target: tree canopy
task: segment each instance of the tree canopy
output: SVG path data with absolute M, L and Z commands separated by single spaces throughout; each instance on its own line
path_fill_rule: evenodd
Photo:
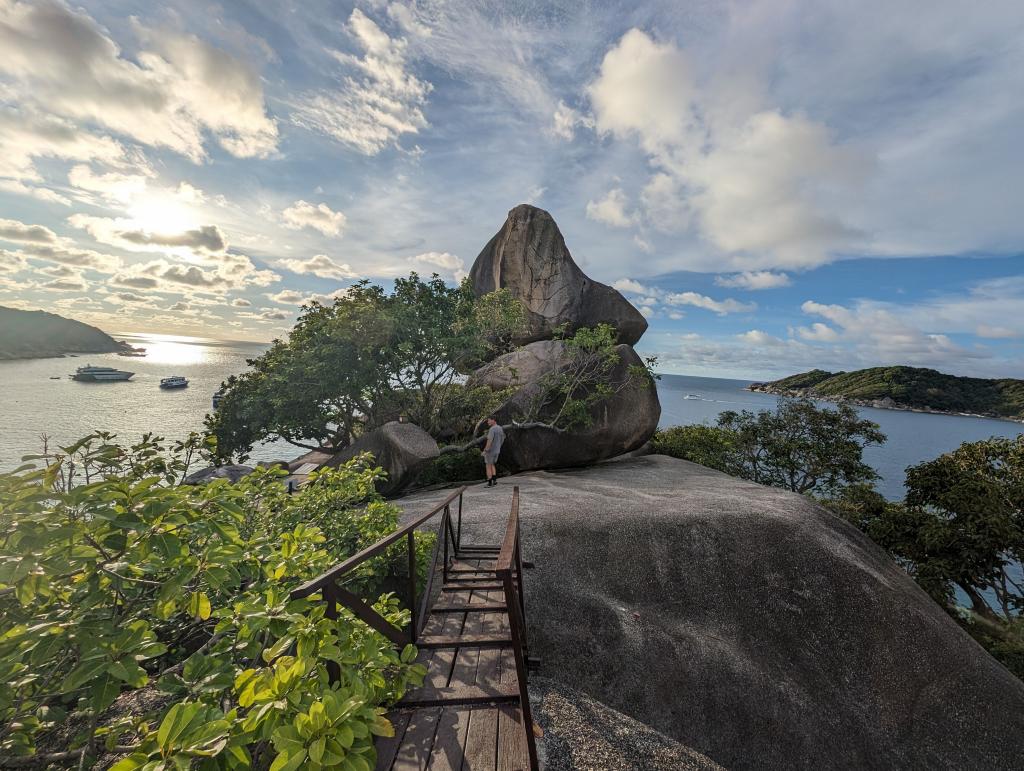
M 392 294 L 366 281 L 357 282 L 330 306 L 315 302 L 305 307 L 287 341 L 276 340 L 265 354 L 249 362 L 252 369 L 225 382 L 218 411 L 207 419 L 207 428 L 216 439 L 218 455 L 224 458 L 247 453 L 256 442 L 281 438 L 301 448 L 339 450 L 349 445 L 362 432 L 403 415 L 435 436 L 465 433 L 467 427 L 457 421 L 468 412 L 486 413 L 495 397 L 489 388 L 467 393 L 460 382 L 460 375 L 506 349 L 523 323 L 522 306 L 504 289 L 477 299 L 467 281 L 458 287 L 449 287 L 436 275 L 426 282 L 414 273 L 396 280 Z
M 887 439 L 874 422 L 862 419 L 850 405 L 839 405 L 834 408 L 820 407 L 808 398 L 780 399 L 775 410 L 721 412 L 715 427 L 701 426 L 677 427 L 659 432 L 655 439 L 655 448 L 759 483 L 803 493 L 833 494 L 845 487 L 874 481 L 878 474 L 861 459 L 864 447 L 883 443 Z

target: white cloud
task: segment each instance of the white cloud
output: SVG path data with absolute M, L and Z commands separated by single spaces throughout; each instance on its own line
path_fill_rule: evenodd
M 785 345 L 786 341 L 757 329 L 753 329 L 736 336 L 746 343 L 759 346 L 767 346 L 771 347 Z
M 749 312 L 756 310 L 757 304 L 753 302 L 746 303 L 730 298 L 723 300 L 715 300 L 707 296 L 692 292 L 683 292 L 679 293 L 671 293 L 665 296 L 663 300 L 666 304 L 675 306 L 682 305 L 689 305 L 712 311 L 720 315 L 725 315 L 730 313 Z
M 247 299 L 243 298 L 236 298 L 231 301 L 230 305 L 236 308 L 251 307 L 253 303 Z
M 88 249 L 82 249 L 62 243 L 57 245 L 41 244 L 25 245 L 20 251 L 22 255 L 28 258 L 40 260 L 81 268 L 86 268 L 108 273 L 113 272 L 119 268 L 121 261 L 118 257 Z
M 859 158 L 853 151 L 835 144 L 826 126 L 799 114 L 788 115 L 774 109 L 739 110 L 742 101 L 700 87 L 691 57 L 671 42 L 659 43 L 638 29 L 632 29 L 604 56 L 598 77 L 587 87 L 599 132 L 623 139 L 635 138 L 659 172 L 647 186 L 645 204 L 652 222 L 681 229 L 687 226 L 689 210 L 699 233 L 738 267 L 807 267 L 831 260 L 836 250 L 850 242 L 855 230 L 820 204 L 822 189 L 851 187 L 859 177 Z M 618 226 L 627 226 L 632 220 L 623 213 Z M 686 189 L 688 197 L 684 203 L 678 191 Z
M 1024 335 L 1020 329 L 1014 329 L 1003 326 L 996 326 L 985 324 L 979 324 L 975 330 L 975 334 L 982 338 L 993 339 L 1007 339 L 1020 337 Z
M 737 274 L 725 276 L 716 276 L 715 284 L 723 287 L 744 289 L 753 291 L 783 287 L 791 284 L 788 274 L 769 271 L 745 271 Z
M 133 251 L 154 251 L 163 252 L 176 249 L 198 254 L 210 254 L 222 252 L 227 248 L 226 238 L 216 225 L 205 225 L 175 232 L 155 232 L 140 228 L 134 219 L 101 217 L 79 213 L 69 217 L 68 221 L 72 226 L 86 231 L 98 242 Z
M 267 294 L 266 297 L 275 303 L 289 305 L 301 305 L 309 299 L 300 292 L 294 290 L 286 289 L 274 294 Z
M 127 203 L 146 190 L 148 182 L 147 175 L 141 174 L 128 174 L 117 172 L 109 172 L 97 175 L 88 165 L 78 164 L 71 169 L 68 175 L 68 181 L 72 186 L 80 189 L 98 193 L 109 200 Z
M 307 259 L 283 259 L 278 261 L 279 265 L 293 272 L 301 274 L 309 274 L 324 278 L 328 278 L 340 280 L 354 278 L 358 276 L 348 264 L 337 263 L 326 255 L 319 254 Z
M 567 105 L 564 101 L 559 101 L 552 120 L 551 133 L 560 138 L 570 141 L 574 136 L 577 125 L 593 129 L 594 123 L 592 118 Z
M 586 218 L 603 223 L 612 227 L 623 228 L 629 227 L 635 223 L 636 219 L 635 214 L 625 211 L 629 205 L 628 198 L 621 188 L 613 188 L 602 198 L 596 201 L 592 200 L 586 204 Z
M 429 125 L 422 111 L 432 86 L 411 73 L 408 68 L 405 39 L 393 39 L 358 8 L 352 12 L 347 25 L 347 31 L 363 52 L 362 58 L 338 51 L 329 52 L 343 67 L 358 74 L 344 77 L 341 89 L 306 93 L 295 103 L 291 119 L 298 125 L 324 134 L 366 155 L 375 155 L 405 134 L 415 134 Z
M 286 227 L 292 229 L 301 229 L 307 227 L 318 231 L 327 236 L 337 236 L 341 234 L 346 224 L 346 216 L 341 212 L 335 212 L 323 202 L 315 205 L 302 200 L 298 200 L 283 211 L 283 219 Z
M 0 5 L 0 70 L 7 75 L 22 100 L 60 117 L 101 126 L 144 144 L 169 148 L 195 161 L 205 159 L 204 132 L 212 134 L 227 151 L 240 157 L 265 156 L 276 147 L 277 129 L 273 120 L 266 115 L 260 78 L 249 66 L 198 38 L 163 30 L 156 32 L 135 24 L 144 47 L 131 60 L 122 56 L 120 48 L 89 15 L 53 2 L 6 2 Z
M 655 314 L 655 309 L 648 305 L 640 305 L 638 308 L 639 311 L 644 317 L 648 319 L 652 318 Z
M 82 131 L 72 122 L 58 117 L 38 112 L 30 107 L 20 105 L 18 109 L 8 108 L 0 109 L 0 147 L 4 148 L 0 156 L 0 178 L 6 178 L 6 189 L 37 197 L 58 196 L 58 202 L 67 202 L 66 198 L 43 188 L 25 186 L 24 182 L 43 182 L 42 177 L 34 165 L 37 158 L 53 158 L 65 160 L 118 163 L 125 157 L 125 150 L 119 142 L 107 136 L 98 136 Z
M 450 273 L 456 281 L 461 281 L 467 274 L 465 270 L 465 264 L 461 257 L 445 252 L 428 252 L 411 257 L 410 261 L 416 264 L 428 266 L 433 269 L 439 269 L 444 272 Z
M 646 222 L 656 230 L 666 233 L 678 233 L 684 231 L 691 225 L 691 211 L 678 180 L 669 174 L 659 173 L 653 175 L 643 189 L 640 197 Z
M 835 342 L 839 340 L 839 335 L 834 329 L 823 323 L 819 322 L 815 322 L 809 327 L 799 327 L 796 332 L 802 339 L 819 342 Z
M 633 279 L 627 278 L 623 278 L 617 280 L 612 284 L 613 288 L 622 292 L 626 292 L 638 294 L 650 294 L 652 291 Z
M 56 234 L 50 229 L 40 225 L 30 225 L 19 221 L 0 218 L 0 240 L 25 243 L 54 243 L 58 240 Z
M 0 249 L 0 272 L 15 273 L 24 269 L 27 265 L 24 255 L 19 252 L 14 252 L 6 250 Z

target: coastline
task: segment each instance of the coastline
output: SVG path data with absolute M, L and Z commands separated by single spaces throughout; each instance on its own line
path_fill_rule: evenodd
M 780 389 L 768 387 L 763 383 L 752 383 L 742 389 L 748 391 L 787 397 L 808 397 L 814 399 L 838 404 L 843 403 L 861 407 L 928 414 L 996 420 L 1018 424 L 1024 424 L 1024 418 L 1010 417 L 987 413 L 960 412 L 908 405 L 897 402 L 889 397 L 882 399 L 861 399 L 842 396 L 832 396 L 822 395 L 803 389 Z

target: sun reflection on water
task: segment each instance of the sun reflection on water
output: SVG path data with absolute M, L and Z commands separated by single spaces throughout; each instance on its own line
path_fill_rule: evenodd
M 146 353 L 145 360 L 153 363 L 162 364 L 192 365 L 205 363 L 210 357 L 209 350 L 206 346 L 189 342 L 182 342 L 190 338 L 175 337 L 168 335 L 148 335 L 129 341 L 134 345 L 145 348 Z

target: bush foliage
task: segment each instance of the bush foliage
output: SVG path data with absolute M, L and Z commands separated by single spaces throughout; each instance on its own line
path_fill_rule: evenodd
M 39 760 L 84 767 L 106 752 L 123 754 L 114 769 L 268 768 L 278 771 L 300 768 L 373 769 L 373 735 L 392 731 L 382 708 L 424 675 L 411 646 L 402 652 L 345 611 L 333 622 L 316 599 L 289 600 L 290 590 L 397 527 L 397 510 L 375 496 L 373 482 L 381 472 L 360 459 L 321 475 L 295 495 L 286 494 L 279 469 L 260 469 L 233 486 L 222 479 L 197 487 L 178 485 L 197 446 L 197 437 L 168 450 L 154 437 L 124 448 L 108 434 L 95 434 L 46 459 L 46 466 L 0 474 L 0 613 L 0 755 L 31 756 L 45 748 Z M 375 592 L 395 573 L 395 561 L 386 555 L 369 562 L 356 578 L 364 591 Z M 125 694 L 141 690 L 158 695 L 155 709 L 118 718 L 110 708 Z M 394 596 L 384 594 L 374 606 L 392 623 L 403 626 L 409 618 Z M 341 664 L 341 682 L 328 684 L 327 661 Z

